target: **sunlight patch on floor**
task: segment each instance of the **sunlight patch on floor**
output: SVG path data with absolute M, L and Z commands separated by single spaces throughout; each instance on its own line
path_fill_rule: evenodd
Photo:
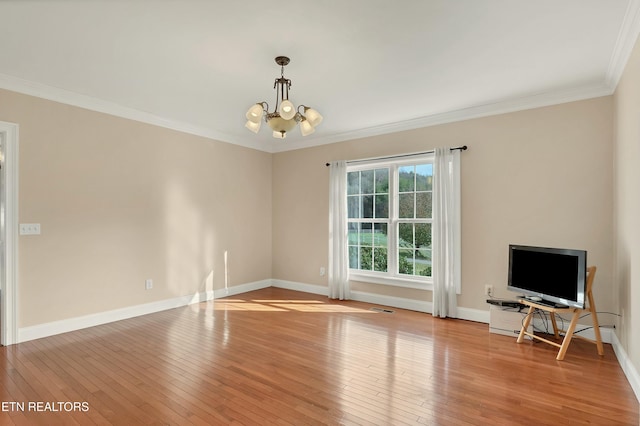
M 214 309 L 217 310 L 234 311 L 232 310 L 241 311 L 275 311 L 286 312 L 287 310 L 265 304 L 255 303 L 239 300 L 241 301 L 223 301 L 225 302 L 217 301 L 214 305 Z
M 264 311 L 283 312 L 290 311 L 324 313 L 360 313 L 375 314 L 375 312 L 365 309 L 341 305 L 329 304 L 313 300 L 253 300 L 249 301 L 237 299 L 217 299 L 214 305 L 214 310 L 234 310 L 257 311 Z

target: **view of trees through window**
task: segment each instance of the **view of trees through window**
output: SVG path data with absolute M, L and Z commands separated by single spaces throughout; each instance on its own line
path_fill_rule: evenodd
M 347 176 L 349 265 L 351 269 L 409 276 L 431 276 L 431 248 L 432 190 L 433 168 L 431 163 L 424 162 L 419 164 L 399 165 L 365 170 L 349 171 Z M 388 250 L 393 250 L 391 257 Z

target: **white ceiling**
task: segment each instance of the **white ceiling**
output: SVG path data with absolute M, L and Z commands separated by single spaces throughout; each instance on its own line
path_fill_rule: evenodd
M 0 0 L 0 87 L 271 152 L 277 152 L 462 119 L 610 94 L 614 89 L 639 31 L 639 0 L 300 0 L 295 2 L 176 0 Z M 273 80 L 281 73 L 273 59 L 280 54 L 291 58 L 284 75 L 292 80 L 290 100 L 316 108 L 325 118 L 314 134 L 303 138 L 296 129 L 284 140 L 273 139 L 267 125 L 257 135 L 244 128 L 246 109 L 258 100 L 274 104 Z

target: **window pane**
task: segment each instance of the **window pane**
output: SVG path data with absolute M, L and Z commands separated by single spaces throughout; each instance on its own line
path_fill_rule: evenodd
M 362 197 L 362 218 L 373 218 L 373 200 L 374 196 L 372 195 L 365 195 L 363 196 Z
M 409 248 L 413 249 L 414 247 L 413 224 L 409 223 L 400 223 L 398 226 L 398 233 L 399 237 L 398 246 L 400 248 Z
M 358 245 L 359 238 L 358 237 L 359 233 L 358 230 L 359 228 L 358 223 L 348 223 L 348 244 L 351 245 Z
M 383 248 L 375 247 L 373 253 L 374 257 L 373 258 L 373 265 L 375 271 L 383 272 L 387 272 L 387 249 Z
M 416 191 L 432 191 L 432 181 L 433 171 L 432 164 L 422 164 L 416 166 Z
M 417 223 L 415 226 L 415 244 L 416 248 L 431 248 L 431 224 Z
M 416 218 L 432 218 L 432 192 L 422 192 L 420 193 L 416 193 Z
M 414 166 L 404 166 L 399 168 L 399 175 L 398 186 L 399 192 L 405 192 L 414 191 Z
M 419 255 L 420 256 L 416 256 L 416 275 L 425 276 L 431 276 L 432 274 L 431 249 L 421 249 Z
M 387 238 L 388 237 L 387 230 L 387 224 L 377 223 L 374 226 L 374 232 L 373 245 L 377 247 L 387 247 L 388 243 Z
M 389 202 L 388 195 L 375 195 L 375 218 L 389 218 Z
M 398 268 L 398 272 L 401 274 L 407 274 L 414 275 L 414 267 L 413 250 L 401 249 L 398 253 L 399 257 Z
M 361 185 L 360 189 L 362 194 L 374 194 L 374 170 L 365 170 L 361 172 Z
M 389 192 L 389 169 L 375 169 L 375 193 L 379 194 L 380 193 L 385 193 L 385 194 Z
M 399 218 L 415 218 L 414 211 L 414 193 L 408 193 L 404 194 L 399 194 L 398 206 Z
M 363 246 L 372 246 L 373 237 L 372 230 L 372 223 L 361 223 L 360 226 L 360 245 Z
M 359 194 L 360 192 L 360 172 L 356 171 L 357 172 L 348 172 L 347 175 L 347 183 L 348 181 L 347 193 L 348 195 Z
M 358 269 L 365 270 L 372 270 L 372 264 L 373 266 L 372 257 L 373 252 L 371 247 L 362 247 L 360 250 L 360 268 Z
M 358 258 L 358 247 L 356 246 L 349 246 L 349 268 L 355 269 L 359 269 Z
M 360 208 L 359 210 L 360 202 L 360 197 L 356 195 L 354 196 L 348 196 L 347 199 L 348 218 L 360 218 Z

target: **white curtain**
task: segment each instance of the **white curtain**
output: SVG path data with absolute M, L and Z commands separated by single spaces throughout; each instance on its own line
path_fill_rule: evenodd
M 328 273 L 329 298 L 344 300 L 350 299 L 350 290 L 348 272 L 348 252 L 347 229 L 347 174 L 345 161 L 335 161 L 330 163 L 330 189 L 329 212 L 329 250 Z
M 460 259 L 460 174 L 459 167 L 460 151 L 447 148 L 436 148 L 435 153 L 433 187 L 433 225 L 432 232 L 433 250 L 432 255 L 433 269 L 433 316 L 442 317 L 456 317 L 456 297 L 460 287 L 461 264 Z

